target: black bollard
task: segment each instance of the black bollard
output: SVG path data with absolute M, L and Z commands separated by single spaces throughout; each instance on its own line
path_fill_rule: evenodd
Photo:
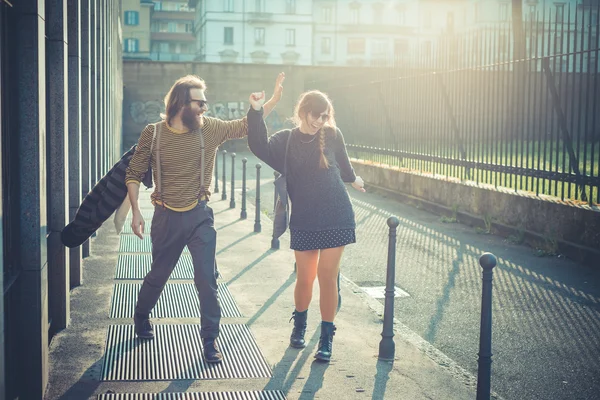
M 483 283 L 482 290 L 482 300 L 480 330 L 480 340 L 478 366 L 477 389 L 476 400 L 490 400 L 491 384 L 492 342 L 492 291 L 493 269 L 497 263 L 496 257 L 491 253 L 484 253 L 479 260 L 480 265 L 483 270 L 482 279 Z
M 275 229 L 273 229 L 273 235 L 271 243 L 271 249 L 279 249 L 280 247 L 280 243 L 279 238 L 275 238 Z M 274 206 L 273 208 L 274 212 L 277 204 L 278 195 L 276 190 L 274 190 Z M 281 174 L 276 171 L 274 171 L 274 178 L 277 179 Z M 274 223 L 275 225 L 275 219 L 273 219 Z
M 394 333 L 393 330 L 395 283 L 395 267 L 396 245 L 396 230 L 400 222 L 397 217 L 392 216 L 387 219 L 387 224 L 389 228 L 388 257 L 387 262 L 387 269 L 384 312 L 384 318 L 382 336 L 379 346 L 379 352 L 378 359 L 382 361 L 393 361 L 395 356 L 395 344 L 393 340 Z
M 247 159 L 243 157 L 242 162 L 243 166 L 242 173 L 242 201 L 240 218 L 242 219 L 246 219 L 247 217 L 246 204 L 246 169 Z
M 236 153 L 231 153 L 231 161 L 232 159 L 231 168 L 231 180 L 230 201 L 230 208 L 235 208 L 236 205 L 235 200 L 235 161 Z
M 256 167 L 256 186 L 255 213 L 255 217 L 254 232 L 261 232 L 260 213 L 261 213 L 260 204 L 260 174 L 261 164 L 257 162 Z
M 223 158 L 222 165 L 223 170 L 222 173 L 222 193 L 221 200 L 225 200 L 227 199 L 226 188 L 226 157 L 227 151 L 223 149 L 223 155 L 222 160 Z
M 219 182 L 218 169 L 218 148 L 217 151 L 215 153 L 214 170 L 215 176 L 215 180 L 214 193 L 219 193 L 219 185 L 218 180 Z

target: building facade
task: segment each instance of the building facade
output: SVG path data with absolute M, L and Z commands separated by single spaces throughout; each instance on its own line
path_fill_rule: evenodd
M 194 9 L 190 8 L 187 1 L 169 0 L 152 1 L 148 0 L 123 0 L 122 15 L 124 39 L 123 43 L 124 59 L 147 59 L 155 61 L 180 61 L 189 62 L 195 58 L 195 45 L 196 39 L 193 33 L 193 24 L 195 16 Z
M 150 59 L 151 41 L 150 27 L 151 25 L 151 17 L 154 6 L 154 2 L 147 0 L 123 0 L 122 7 L 122 17 L 121 15 L 123 38 L 123 50 L 125 58 Z
M 224 0 L 190 0 L 190 5 L 196 8 L 195 28 L 197 60 L 205 62 L 283 64 L 312 65 L 312 1 L 306 0 Z
M 0 260 L 2 271 L 0 278 L 3 294 L 0 299 L 0 399 L 43 399 L 47 383 L 49 370 L 49 344 L 55 334 L 70 324 L 70 289 L 82 283 L 82 259 L 90 254 L 89 242 L 75 249 L 66 249 L 60 239 L 61 230 L 73 217 L 83 197 L 110 168 L 121 155 L 122 97 L 121 0 L 22 0 L 17 2 L 0 1 Z

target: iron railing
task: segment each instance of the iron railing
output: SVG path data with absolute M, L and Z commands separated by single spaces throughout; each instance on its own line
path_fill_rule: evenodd
M 312 82 L 310 86 L 326 91 L 334 101 L 337 123 L 344 134 L 351 156 L 434 176 L 486 184 L 590 203 L 600 203 L 600 141 L 599 22 L 600 4 L 592 7 L 582 7 L 564 11 L 564 20 L 559 22 L 555 14 L 543 13 L 538 20 L 524 21 L 524 59 L 512 60 L 515 42 L 510 23 L 487 26 L 464 34 L 445 37 L 436 48 L 435 61 L 420 69 L 407 69 L 400 66 L 390 67 L 386 76 L 353 75 L 326 82 Z

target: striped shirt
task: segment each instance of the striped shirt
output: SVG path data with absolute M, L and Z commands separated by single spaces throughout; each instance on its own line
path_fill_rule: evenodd
M 200 134 L 203 134 L 205 149 L 204 185 L 206 190 L 206 201 L 210 195 L 208 188 L 211 183 L 217 148 L 226 141 L 230 139 L 242 138 L 247 135 L 247 122 L 246 117 L 239 120 L 225 121 L 205 116 L 202 128 L 194 131 L 180 131 L 171 127 L 164 121 L 160 122 L 162 126 L 160 134 L 161 188 L 160 194 L 156 185 L 151 197 L 153 204 L 164 204 L 167 208 L 177 211 L 188 211 L 197 205 L 200 194 L 201 178 L 201 145 Z M 154 125 L 147 125 L 142 132 L 135 152 L 126 171 L 125 183 L 135 182 L 139 185 L 144 175 L 147 171 L 150 159 L 155 183 L 157 182 L 156 149 L 156 140 L 152 143 L 154 135 Z M 153 154 L 150 158 L 151 146 Z

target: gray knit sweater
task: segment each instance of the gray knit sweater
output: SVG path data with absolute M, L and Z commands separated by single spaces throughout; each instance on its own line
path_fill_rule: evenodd
M 355 220 L 352 205 L 344 182 L 355 182 L 356 176 L 348 158 L 342 133 L 338 129 L 336 135 L 330 134 L 326 135 L 324 154 L 329 162 L 329 169 L 319 168 L 319 137 L 302 133 L 298 128 L 282 130 L 267 138 L 267 129 L 263 119 L 263 110 L 256 111 L 251 108 L 248 113 L 248 141 L 251 152 L 278 172 L 283 173 L 286 146 L 288 138 L 292 135 L 287 160 L 287 184 L 291 205 L 290 229 L 306 231 L 319 231 L 337 229 L 355 229 Z

